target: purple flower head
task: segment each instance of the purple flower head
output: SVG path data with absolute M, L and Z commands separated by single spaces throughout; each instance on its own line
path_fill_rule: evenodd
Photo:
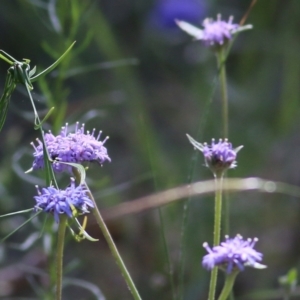
M 202 263 L 203 267 L 208 270 L 212 270 L 215 266 L 220 267 L 225 270 L 228 275 L 235 270 L 243 271 L 246 266 L 248 266 L 260 269 L 267 267 L 259 263 L 262 260 L 263 254 L 253 249 L 255 245 L 258 240 L 257 238 L 251 239 L 243 240 L 242 236 L 238 235 L 235 238 L 231 239 L 227 236 L 225 236 L 225 241 L 220 244 L 219 246 L 215 246 L 212 248 L 209 247 L 208 243 L 204 243 L 203 246 L 208 252 L 203 258 Z
M 81 185 L 75 187 L 75 180 L 71 177 L 71 183 L 69 187 L 64 190 L 59 190 L 52 186 L 45 188 L 41 190 L 37 187 L 38 195 L 33 197 L 36 201 L 35 209 L 36 211 L 41 210 L 53 214 L 56 222 L 59 223 L 59 214 L 65 214 L 71 218 L 75 215 L 72 213 L 83 214 L 88 213 L 88 207 L 94 207 L 93 203 L 87 195 L 87 191 L 85 187 Z M 76 211 L 73 210 L 76 209 Z
M 217 21 L 210 18 L 206 18 L 203 22 L 203 29 L 200 29 L 184 21 L 176 20 L 177 25 L 184 31 L 193 36 L 197 40 L 202 40 L 205 46 L 209 47 L 218 48 L 224 45 L 227 41 L 231 40 L 236 33 L 249 29 L 252 29 L 252 25 L 241 26 L 238 24 L 233 23 L 233 17 L 230 17 L 228 21 L 223 21 L 220 14 L 217 15 Z
M 57 172 L 67 171 L 71 173 L 72 167 L 68 165 L 59 162 L 68 162 L 81 164 L 84 162 L 91 162 L 95 161 L 101 164 L 106 161 L 111 161 L 107 153 L 107 149 L 103 146 L 108 138 L 106 138 L 102 141 L 99 140 L 101 134 L 101 130 L 96 138 L 95 135 L 95 128 L 90 134 L 89 130 L 85 133 L 84 123 L 79 129 L 79 123 L 76 123 L 75 133 L 68 133 L 68 125 L 63 127 L 59 135 L 55 136 L 50 132 L 45 134 L 45 142 L 51 159 L 53 159 L 53 169 Z M 37 139 L 37 145 L 31 144 L 35 150 L 33 154 L 34 158 L 32 169 L 35 170 L 40 169 L 44 167 L 43 146 L 41 141 Z
M 206 166 L 210 168 L 214 174 L 221 174 L 229 168 L 233 168 L 237 166 L 236 160 L 237 154 L 242 148 L 244 146 L 240 146 L 234 149 L 233 150 L 232 145 L 227 139 L 223 140 L 221 138 L 217 144 L 213 138 L 210 146 L 206 143 L 202 144 L 198 142 L 188 135 L 187 136 L 192 145 L 203 153 L 206 162 Z

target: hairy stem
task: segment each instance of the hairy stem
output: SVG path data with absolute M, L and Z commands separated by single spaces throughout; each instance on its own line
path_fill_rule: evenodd
M 219 75 L 220 87 L 221 91 L 222 111 L 222 122 L 223 138 L 228 138 L 229 131 L 228 112 L 228 95 L 227 88 L 226 67 L 226 61 L 225 51 L 222 46 L 222 48 L 217 54 L 217 58 Z
M 219 300 L 224 300 L 228 299 L 229 296 L 232 290 L 236 277 L 239 272 L 237 271 L 233 271 L 232 273 L 227 275 L 226 278 L 224 286 L 222 291 L 218 299 Z
M 216 192 L 215 193 L 215 204 L 214 225 L 214 234 L 213 245 L 215 246 L 219 245 L 220 241 L 221 232 L 221 228 L 222 206 L 222 192 L 223 178 L 223 174 L 219 175 L 217 174 L 215 177 Z M 218 268 L 216 267 L 212 270 L 211 275 L 209 291 L 209 300 L 214 300 L 215 298 L 215 293 L 217 282 Z
M 105 223 L 101 215 L 94 198 L 89 188 L 85 182 L 85 185 L 88 192 L 89 197 L 93 201 L 94 207 L 92 210 L 98 224 L 110 249 L 112 254 L 116 261 L 116 262 L 120 269 L 121 273 L 123 276 L 134 299 L 137 300 L 141 300 L 141 298 L 136 287 L 121 257 L 115 244 Z M 73 168 L 73 172 L 76 178 L 76 179 L 80 181 L 80 175 L 78 171 L 77 172 L 75 168 Z
M 229 137 L 229 121 L 228 94 L 227 87 L 226 64 L 226 59 L 227 55 L 226 48 L 222 47 L 217 54 L 218 70 L 221 94 L 222 108 L 222 124 L 223 138 L 225 139 Z M 226 234 L 229 234 L 230 228 L 229 216 L 230 214 L 230 203 L 229 198 L 227 194 L 225 194 L 224 209 L 225 212 L 224 217 L 224 230 Z M 226 178 L 226 173 L 225 176 Z
M 120 255 L 114 242 L 104 221 L 98 209 L 95 201 L 91 193 L 89 191 L 89 196 L 90 196 L 94 204 L 93 213 L 102 232 L 108 244 L 114 258 L 115 258 L 117 265 L 118 265 L 132 295 L 135 300 L 141 300 L 141 298 L 136 287 Z
M 65 234 L 67 222 L 67 216 L 63 214 L 60 217 L 58 232 L 57 246 L 56 261 L 56 300 L 61 300 L 62 298 L 62 284 L 63 264 L 63 256 L 64 244 Z

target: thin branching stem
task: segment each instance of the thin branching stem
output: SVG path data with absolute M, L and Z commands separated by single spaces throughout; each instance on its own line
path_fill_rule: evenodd
M 118 265 L 132 295 L 135 300 L 141 300 L 141 298 L 129 273 L 121 257 L 115 244 L 105 223 L 102 217 L 95 201 L 90 191 L 89 190 L 89 195 L 93 202 L 95 207 L 93 209 L 93 213 L 102 232 L 106 240 L 114 258 L 115 258 L 117 265 Z
M 136 287 L 121 257 L 115 244 L 105 223 L 97 206 L 97 204 L 89 188 L 85 182 L 84 184 L 88 192 L 89 197 L 93 201 L 94 207 L 92 210 L 95 218 L 101 230 L 114 258 L 115 258 L 116 262 L 120 269 L 121 273 L 123 276 L 134 299 L 137 300 L 141 300 L 141 298 Z M 75 168 L 73 168 L 73 172 L 77 180 L 80 182 L 80 176 L 79 172 L 77 172 Z
M 47 146 L 45 142 L 44 133 L 41 122 L 34 103 L 30 90 L 27 84 L 25 84 L 27 92 L 31 102 L 33 108 L 35 120 L 35 126 L 37 126 L 40 132 L 43 145 L 44 145 L 47 162 L 49 163 L 52 161 L 49 154 Z M 47 174 L 50 178 L 53 185 L 57 188 L 58 188 L 58 186 L 53 169 L 52 167 L 46 169 L 51 174 Z M 47 182 L 47 184 L 50 184 L 50 182 Z

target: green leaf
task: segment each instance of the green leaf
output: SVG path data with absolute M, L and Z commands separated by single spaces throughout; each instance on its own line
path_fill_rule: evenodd
M 80 183 L 81 185 L 85 183 L 86 176 L 86 172 L 84 167 L 80 164 L 74 163 L 64 162 L 60 161 L 58 162 L 64 164 L 69 165 L 77 169 L 80 175 Z
M 0 54 L 0 58 L 2 59 L 11 65 L 15 62 L 16 62 L 18 61 L 4 51 L 2 50 L 0 50 Z M 4 55 L 1 54 L 2 52 Z M 5 57 L 6 56 L 8 57 Z M 9 58 L 11 59 L 8 59 Z
M 34 68 L 29 71 L 29 77 L 31 77 L 35 74 L 36 70 L 36 66 L 34 66 Z
M 59 59 L 56 60 L 53 64 L 43 71 L 35 76 L 30 78 L 30 81 L 33 82 L 39 79 L 39 78 L 44 76 L 53 70 L 63 59 L 70 51 L 76 42 L 75 40 L 68 49 L 61 55 Z
M 6 78 L 6 79 L 3 93 L 0 99 L 0 131 L 1 131 L 5 122 L 9 104 L 12 92 L 13 92 L 16 86 L 16 85 L 13 80 L 12 75 L 9 71 Z
M 96 239 L 90 236 L 81 225 L 77 218 L 75 218 L 77 224 L 80 230 L 80 234 L 84 236 L 87 239 L 93 242 L 95 242 L 99 240 L 97 239 Z
M 1 218 L 14 215 L 25 213 L 29 212 L 33 210 L 33 208 L 29 208 L 31 209 L 28 209 L 20 211 L 9 213 L 4 215 L 0 215 L 0 219 Z
M 6 240 L 6 239 L 12 235 L 25 225 L 28 223 L 39 214 L 42 212 L 40 211 L 39 211 L 23 223 L 10 233 L 4 237 L 4 238 L 0 240 L 0 244 L 1 243 Z
M 52 113 L 54 109 L 54 107 L 50 108 L 50 109 L 45 116 L 41 121 L 40 123 L 35 125 L 34 128 L 36 130 L 40 129 L 45 121 L 49 118 Z

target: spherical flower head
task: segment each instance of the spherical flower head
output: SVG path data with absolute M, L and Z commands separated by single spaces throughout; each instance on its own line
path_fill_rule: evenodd
M 64 214 L 71 218 L 77 215 L 88 213 L 88 207 L 94 207 L 93 203 L 87 195 L 87 191 L 85 187 L 81 185 L 75 187 L 75 180 L 71 177 L 71 183 L 69 187 L 64 190 L 59 190 L 52 186 L 45 188 L 41 190 L 37 187 L 38 195 L 33 197 L 36 201 L 35 209 L 36 211 L 41 210 L 48 213 L 53 214 L 54 218 L 57 223 L 59 222 L 59 215 Z
M 72 171 L 72 167 L 68 165 L 59 162 L 68 162 L 81 164 L 85 162 L 93 162 L 95 161 L 101 164 L 106 161 L 111 161 L 104 146 L 104 144 L 108 138 L 100 141 L 101 130 L 96 138 L 95 136 L 95 129 L 90 133 L 89 131 L 85 132 L 84 123 L 79 129 L 79 123 L 76 123 L 75 133 L 68 133 L 68 125 L 63 127 L 59 135 L 55 136 L 50 132 L 45 134 L 44 137 L 46 146 L 51 159 L 53 160 L 53 164 L 52 164 L 54 171 L 59 172 L 67 171 L 71 173 Z M 34 158 L 32 169 L 35 170 L 43 168 L 44 166 L 43 146 L 41 141 L 37 139 L 37 145 L 32 144 L 35 150 L 33 154 Z
M 239 24 L 233 23 L 233 17 L 231 16 L 228 21 L 223 21 L 218 13 L 216 21 L 210 18 L 206 18 L 203 22 L 203 29 L 198 28 L 184 21 L 176 20 L 177 25 L 183 30 L 194 37 L 197 40 L 202 40 L 205 46 L 210 47 L 214 49 L 218 49 L 224 45 L 233 38 L 233 36 L 237 33 L 248 29 L 252 29 L 252 25 L 239 26 Z
M 244 146 L 240 146 L 234 149 L 233 148 L 231 143 L 229 143 L 227 139 L 223 140 L 221 138 L 217 144 L 213 138 L 210 146 L 206 143 L 202 144 L 198 142 L 188 135 L 187 136 L 194 147 L 202 152 L 205 158 L 206 166 L 210 168 L 215 175 L 222 175 L 224 171 L 230 168 L 233 168 L 237 166 L 236 160 L 237 154 Z
M 235 238 L 231 239 L 227 236 L 225 237 L 225 241 L 219 245 L 212 248 L 209 247 L 208 243 L 204 243 L 203 246 L 207 251 L 209 253 L 203 257 L 202 263 L 203 267 L 208 270 L 212 270 L 216 266 L 226 271 L 227 275 L 234 271 L 243 271 L 246 265 L 255 268 L 261 269 L 267 267 L 259 263 L 262 260 L 263 254 L 255 250 L 254 247 L 258 240 L 257 238 L 244 240 L 239 234 Z
M 222 45 L 227 41 L 232 39 L 233 35 L 239 27 L 239 25 L 237 24 L 232 23 L 233 21 L 233 17 L 229 18 L 228 22 L 221 20 L 221 16 L 220 13 L 217 17 L 217 20 L 212 20 L 214 19 L 208 18 L 203 21 L 203 28 L 204 26 L 202 40 L 206 46 Z
M 203 154 L 205 158 L 206 164 L 214 173 L 221 173 L 229 168 L 233 168 L 237 166 L 236 159 L 238 150 L 232 148 L 232 144 L 227 141 L 227 139 L 223 140 L 221 138 L 217 144 L 213 138 L 210 146 L 206 143 L 203 144 Z

